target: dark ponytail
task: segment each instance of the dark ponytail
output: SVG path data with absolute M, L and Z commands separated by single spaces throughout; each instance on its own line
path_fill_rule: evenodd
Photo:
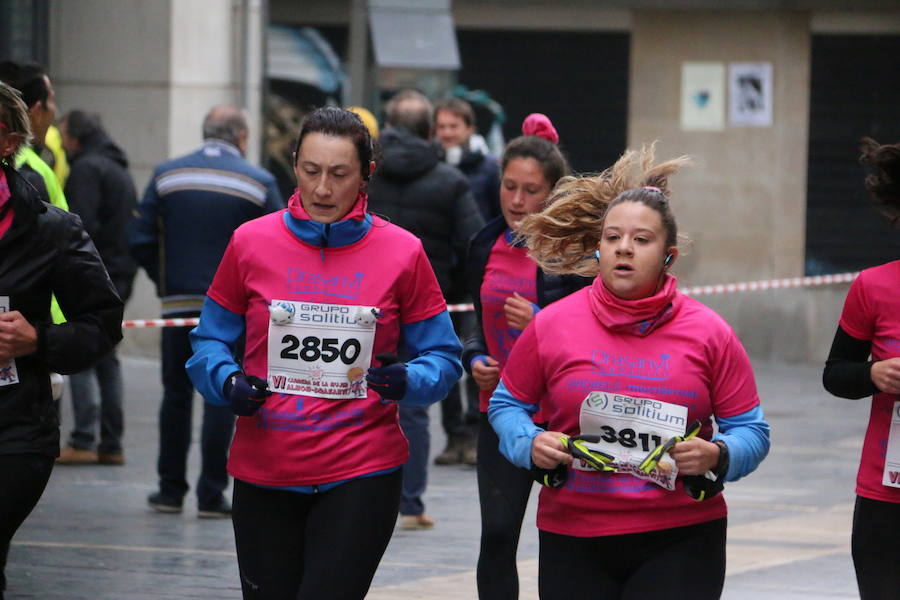
M 865 186 L 871 197 L 884 215 L 888 217 L 894 226 L 900 225 L 900 144 L 882 145 L 867 136 L 860 141 L 860 163 L 870 168 L 873 172 L 865 177 Z

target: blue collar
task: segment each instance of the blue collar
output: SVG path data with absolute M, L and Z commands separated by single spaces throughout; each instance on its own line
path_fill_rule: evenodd
M 508 226 L 504 233 L 504 238 L 508 245 L 515 247 L 522 248 L 526 247 L 525 241 L 524 239 L 516 241 L 517 234 L 510 228 Z
M 372 215 L 367 213 L 363 220 L 353 219 L 348 219 L 329 224 L 320 223 L 312 220 L 303 220 L 293 217 L 289 211 L 284 211 L 283 218 L 285 223 L 291 232 L 302 241 L 322 249 L 346 246 L 361 240 L 368 232 L 372 225 Z

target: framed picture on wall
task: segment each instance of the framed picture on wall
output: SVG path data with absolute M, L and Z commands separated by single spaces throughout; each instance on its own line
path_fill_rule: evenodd
M 729 124 L 735 126 L 769 127 L 773 123 L 772 100 L 772 75 L 773 71 L 771 63 L 730 63 L 728 70 L 729 92 Z
M 713 62 L 683 62 L 682 66 L 681 87 L 681 104 L 680 119 L 681 129 L 687 131 L 716 131 L 724 129 L 725 97 L 725 68 L 723 63 Z

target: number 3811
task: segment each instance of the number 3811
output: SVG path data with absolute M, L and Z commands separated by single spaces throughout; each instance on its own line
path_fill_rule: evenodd
M 280 356 L 285 359 L 302 360 L 306 362 L 313 362 L 320 359 L 328 364 L 340 359 L 342 363 L 349 365 L 358 357 L 361 350 L 361 343 L 356 338 L 350 338 L 346 340 L 338 347 L 340 340 L 336 338 L 319 338 L 315 336 L 308 336 L 301 339 L 289 334 L 282 337 L 282 343 L 287 345 L 281 351 Z
M 644 433 L 636 433 L 634 429 L 628 428 L 617 431 L 612 427 L 603 425 L 600 429 L 602 433 L 601 439 L 609 443 L 617 443 L 627 448 L 635 448 L 640 444 L 642 450 L 646 452 L 662 444 L 661 436 Z M 654 444 L 650 447 L 651 442 Z

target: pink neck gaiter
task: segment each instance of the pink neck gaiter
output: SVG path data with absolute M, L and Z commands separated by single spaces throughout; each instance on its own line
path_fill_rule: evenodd
M 0 239 L 4 236 L 12 224 L 13 214 L 11 203 L 11 193 L 9 189 L 6 174 L 0 167 Z
M 597 319 L 610 330 L 643 337 L 667 322 L 675 315 L 680 308 L 683 298 L 677 291 L 677 279 L 667 273 L 664 285 L 655 295 L 637 300 L 626 300 L 619 298 L 607 289 L 599 276 L 594 280 L 589 293 L 592 311 Z

